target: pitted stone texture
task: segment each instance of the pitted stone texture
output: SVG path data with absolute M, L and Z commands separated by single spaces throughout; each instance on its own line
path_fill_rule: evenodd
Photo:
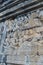
M 0 54 L 2 54 L 1 62 L 7 63 L 5 62 L 10 63 L 24 64 L 35 65 L 42 65 L 43 63 L 43 58 L 42 60 L 43 56 L 43 25 L 40 19 L 36 17 L 40 16 L 38 15 L 40 14 L 32 13 L 32 14 L 28 16 L 30 17 L 24 16 L 22 18 L 22 16 L 16 19 L 12 20 L 7 20 L 3 23 L 0 23 Z

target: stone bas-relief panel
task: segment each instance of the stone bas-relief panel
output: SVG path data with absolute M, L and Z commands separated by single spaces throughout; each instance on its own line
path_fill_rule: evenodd
M 0 65 L 3 65 L 7 63 L 13 63 L 20 64 L 29 65 L 27 64 L 32 65 L 43 65 L 43 19 L 42 21 L 43 16 L 41 14 L 39 19 L 39 14 L 35 12 L 35 13 L 28 14 L 25 16 L 21 16 L 16 18 L 18 19 L 11 20 L 7 20 L 4 22 L 0 23 L 0 62 L 1 64 Z

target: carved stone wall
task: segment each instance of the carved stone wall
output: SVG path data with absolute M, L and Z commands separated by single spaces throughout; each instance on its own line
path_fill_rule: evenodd
M 23 64 L 26 65 L 43 65 L 43 14 L 41 14 L 41 12 L 43 13 L 43 11 L 38 12 L 32 12 L 31 14 L 27 13 L 28 14 L 15 18 L 17 19 L 11 20 L 10 19 L 5 21 L 5 22 L 0 23 L 0 65 L 3 65 L 7 63 Z

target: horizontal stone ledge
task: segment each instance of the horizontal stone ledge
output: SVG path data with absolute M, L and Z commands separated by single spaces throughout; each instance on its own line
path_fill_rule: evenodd
M 4 22 L 4 21 L 13 17 L 15 19 L 18 15 L 27 14 L 25 13 L 35 11 L 39 9 L 43 9 L 43 4 L 39 4 L 38 6 L 33 7 L 29 9 L 28 8 L 24 10 L 18 11 L 15 13 L 9 14 L 9 15 L 2 18 L 0 18 L 0 22 Z M 42 1 L 42 3 L 43 3 L 43 2 Z
M 0 8 L 3 8 L 10 5 L 15 3 L 15 2 L 18 3 L 16 2 L 21 2 L 24 1 L 23 2 L 27 0 L 21 0 L 23 1 L 18 0 L 14 1 L 12 0 L 12 1 L 11 0 L 9 1 L 5 2 L 2 4 Z M 29 0 L 29 4 L 31 2 L 39 1 L 43 1 L 41 0 L 32 0 L 30 2 Z M 5 4 L 8 4 L 8 5 L 5 6 Z M 10 4 L 9 3 L 10 1 L 11 1 L 11 2 Z
M 0 12 L 10 8 L 17 5 L 16 5 L 24 2 L 24 0 L 19 1 L 19 0 L 15 1 L 13 3 L 10 4 L 9 5 L 5 6 L 3 8 L 0 9 Z M 26 1 L 26 0 L 25 1 Z
M 4 7 L 6 6 L 4 5 L 7 5 L 13 2 L 15 0 L 10 0 L 3 2 L 3 3 L 0 7 L 0 9 Z
M 24 9 L 29 8 L 38 4 L 42 2 L 32 2 L 30 3 L 27 1 L 23 3 L 21 3 L 9 9 L 7 9 L 4 11 L 2 12 L 1 10 L 2 16 L 2 17 L 8 15 L 10 14 L 8 13 L 12 13 L 16 11 Z

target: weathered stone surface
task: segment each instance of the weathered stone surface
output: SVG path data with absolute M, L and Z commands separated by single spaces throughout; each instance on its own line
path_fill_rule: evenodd
M 32 65 L 43 65 L 43 25 L 40 19 L 36 17 L 40 16 L 39 15 L 38 13 L 31 13 L 33 14 L 29 15 L 27 13 L 28 17 L 27 16 L 23 16 L 22 18 L 22 16 L 16 19 L 12 20 L 6 20 L 4 23 L 0 23 L 0 62 L 7 63 L 5 62 L 10 63 L 14 63 L 27 65 L 25 64 L 29 65 L 27 64 Z

